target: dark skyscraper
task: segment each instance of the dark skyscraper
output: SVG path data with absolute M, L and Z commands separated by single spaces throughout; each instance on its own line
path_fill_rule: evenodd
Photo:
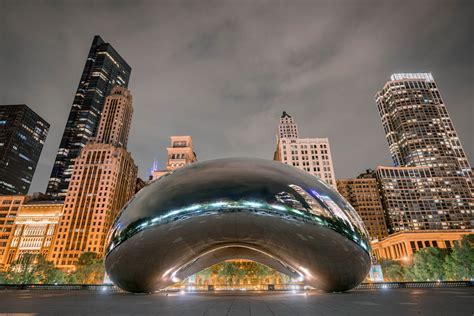
M 91 137 L 95 137 L 100 119 L 105 98 L 110 92 L 113 87 L 117 85 L 128 87 L 131 68 L 109 43 L 105 43 L 100 36 L 95 36 L 90 50 L 87 59 L 67 122 L 52 171 L 47 190 L 48 194 L 64 196 L 66 193 L 73 168 L 75 158 L 79 156 L 80 151 Z
M 27 194 L 45 141 L 50 125 L 43 119 L 26 105 L 22 104 L 20 105 L 0 105 L 0 195 L 4 195 Z

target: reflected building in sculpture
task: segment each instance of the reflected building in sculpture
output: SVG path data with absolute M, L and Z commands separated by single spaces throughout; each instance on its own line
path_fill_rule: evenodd
M 368 273 L 371 261 L 368 234 L 358 214 L 335 190 L 319 179 L 294 167 L 268 160 L 238 158 L 214 160 L 191 164 L 155 181 L 138 193 L 121 211 L 110 232 L 106 258 L 106 267 L 108 274 L 115 284 L 128 291 L 135 292 L 149 292 L 166 287 L 195 273 L 225 260 L 243 259 L 256 261 L 312 286 L 328 291 L 345 291 L 358 285 Z

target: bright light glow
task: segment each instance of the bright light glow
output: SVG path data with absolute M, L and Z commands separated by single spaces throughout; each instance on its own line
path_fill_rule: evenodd
M 179 282 L 181 281 L 180 278 L 179 278 L 175 276 L 176 272 L 174 272 L 171 276 L 171 280 L 174 282 Z
M 262 205 L 264 204 L 260 203 L 251 201 L 247 201 L 243 203 L 244 205 L 257 208 L 264 206 Z
M 299 268 L 301 269 L 306 276 L 311 277 L 311 274 L 307 268 L 303 267 L 300 266 Z
M 300 215 L 304 215 L 304 213 L 298 210 L 292 208 L 289 210 L 295 213 Z
M 182 210 L 186 211 L 189 211 L 196 210 L 202 207 L 200 204 L 196 204 L 194 205 L 193 205 Z
M 170 272 L 171 274 L 171 271 L 175 268 L 173 267 L 171 268 L 166 271 L 165 272 L 162 276 L 164 279 Z
M 286 207 L 281 205 L 271 205 L 270 204 L 271 208 L 283 211 L 286 211 Z
M 225 206 L 229 203 L 223 202 L 216 202 L 212 203 L 208 206 L 213 207 L 218 207 Z

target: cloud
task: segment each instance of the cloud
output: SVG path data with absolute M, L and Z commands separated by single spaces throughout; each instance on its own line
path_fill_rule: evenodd
M 0 65 L 2 70 L 0 103 L 26 103 L 51 123 L 51 129 L 30 191 L 44 191 L 93 35 L 99 34 L 115 48 L 132 66 L 130 88 L 134 97 L 134 115 L 128 147 L 139 166 L 141 176 L 145 179 L 155 156 L 163 163 L 170 135 L 191 134 L 199 160 L 235 156 L 252 156 L 271 159 L 275 146 L 275 134 L 280 112 L 285 110 L 294 115 L 303 137 L 329 137 L 337 177 L 349 177 L 380 164 L 390 164 L 390 157 L 373 97 L 393 72 L 433 71 L 469 158 L 474 156 L 474 142 L 472 137 L 473 101 L 472 22 L 473 3 L 468 1 L 424 1 L 416 2 L 366 1 L 148 1 L 87 1 L 75 2 L 35 1 L 8 1 L 0 14 L 3 32 Z

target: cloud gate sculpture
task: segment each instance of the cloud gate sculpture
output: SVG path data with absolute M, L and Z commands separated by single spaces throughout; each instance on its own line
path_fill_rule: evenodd
M 296 168 L 274 161 L 258 159 L 237 158 L 212 160 L 191 164 L 163 177 L 141 190 L 121 211 L 110 232 L 105 263 L 107 272 L 112 281 L 121 288 L 131 292 L 146 293 L 162 289 L 203 269 L 228 259 L 249 259 L 266 265 L 314 287 L 330 292 L 348 290 L 358 285 L 368 273 L 371 261 L 367 232 L 358 214 L 337 192 L 318 178 Z

